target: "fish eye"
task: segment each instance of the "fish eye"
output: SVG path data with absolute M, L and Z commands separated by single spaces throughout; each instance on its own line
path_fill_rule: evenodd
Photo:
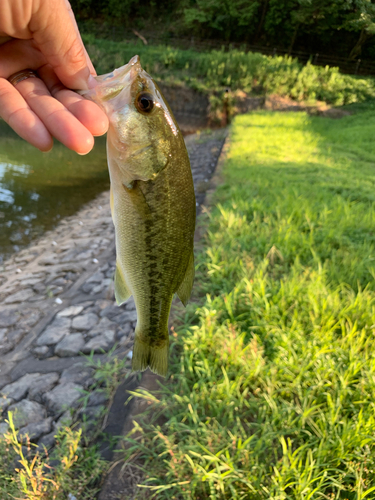
M 138 110 L 139 111 L 143 114 L 147 114 L 151 112 L 154 106 L 154 102 L 153 97 L 150 93 L 144 92 L 140 92 L 137 96 L 135 102 L 135 104 Z

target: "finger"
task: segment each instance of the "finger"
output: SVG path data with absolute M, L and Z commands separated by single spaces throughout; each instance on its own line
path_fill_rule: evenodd
M 39 2 L 39 8 L 32 18 L 29 26 L 38 47 L 44 55 L 49 63 L 53 68 L 61 82 L 67 87 L 73 89 L 86 89 L 97 84 L 91 75 L 87 64 L 85 50 L 83 44 L 78 36 L 69 11 L 70 7 L 68 3 L 64 1 L 54 0 L 47 1 Z
M 23 98 L 10 82 L 0 77 L 0 115 L 10 126 L 19 135 L 24 139 L 42 151 L 49 151 L 53 145 L 53 141 L 51 135 L 38 117 L 29 107 Z
M 85 47 L 83 43 L 81 35 L 79 31 L 77 23 L 72 9 L 68 1 L 66 0 L 68 10 L 71 20 L 76 32 L 77 38 L 78 36 L 84 48 L 86 60 L 88 66 L 91 74 L 92 75 L 96 76 L 98 74 L 97 73 L 93 65 Z
M 92 149 L 94 142 L 92 135 L 61 103 L 51 96 L 45 84 L 38 78 L 30 78 L 17 83 L 17 89 L 29 106 L 42 121 L 51 135 L 55 137 L 66 146 L 80 154 L 86 154 Z
M 88 129 L 93 136 L 99 136 L 105 134 L 108 128 L 108 119 L 106 115 L 94 102 L 86 100 L 81 96 L 63 86 L 62 84 L 58 79 L 51 66 L 48 65 L 38 70 L 38 73 L 42 80 L 43 80 L 52 96 L 56 98 L 60 102 Z
M 42 53 L 38 50 L 33 42 L 29 40 L 18 40 L 14 39 L 1 46 L 0 57 L 0 77 L 8 79 L 13 74 L 26 68 L 36 70 L 40 67 L 46 64 L 46 60 Z

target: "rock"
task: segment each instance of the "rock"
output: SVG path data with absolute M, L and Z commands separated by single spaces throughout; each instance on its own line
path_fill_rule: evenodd
M 11 398 L 7 398 L 4 396 L 2 397 L 0 397 L 0 413 L 5 411 L 10 405 L 14 403 L 14 400 Z
M 76 364 L 64 370 L 61 375 L 60 382 L 61 384 L 70 383 L 74 383 L 83 385 L 86 389 L 93 381 L 94 369 L 86 366 L 82 363 L 76 363 Z
M 100 322 L 93 329 L 88 332 L 88 335 L 91 337 L 101 334 L 109 330 L 115 330 L 117 326 L 117 324 L 111 321 L 106 317 L 105 317 L 100 320 Z
M 53 352 L 51 347 L 47 346 L 42 346 L 38 347 L 35 347 L 33 350 L 34 355 L 39 359 L 44 359 L 51 356 Z
M 35 295 L 34 294 L 33 290 L 29 289 L 24 289 L 14 294 L 10 295 L 5 299 L 4 303 L 7 304 L 25 302 Z
M 111 279 L 103 279 L 103 281 L 99 284 L 94 287 L 91 292 L 93 294 L 97 294 L 106 289 L 112 284 L 113 280 Z
M 17 325 L 18 327 L 23 328 L 31 327 L 35 325 L 39 320 L 41 318 L 42 314 L 39 310 L 35 309 L 28 309 L 28 310 L 22 312 L 22 317 L 19 321 Z
M 102 272 L 98 271 L 89 278 L 86 282 L 89 283 L 100 283 L 104 279 L 104 275 Z
M 7 337 L 8 328 L 7 330 L 7 328 L 0 328 L 0 344 L 6 341 Z
M 80 333 L 74 333 L 68 335 L 61 341 L 57 345 L 55 349 L 55 354 L 61 357 L 65 357 L 74 356 L 78 354 L 82 349 L 85 343 L 84 336 Z
M 0 325 L 3 327 L 8 327 L 12 326 L 17 323 L 20 313 L 17 309 L 13 308 L 15 309 L 10 309 L 4 310 L 0 312 Z
M 4 435 L 8 430 L 10 425 L 5 422 L 1 422 L 0 425 L 0 436 Z
M 103 391 L 95 390 L 89 397 L 87 404 L 88 407 L 92 406 L 105 405 L 106 405 L 109 399 L 108 395 Z
M 132 327 L 130 323 L 125 323 L 125 324 L 121 326 L 120 330 L 117 332 L 117 336 L 119 339 L 125 336 L 128 336 L 132 331 Z
M 54 446 L 56 440 L 55 437 L 56 432 L 54 431 L 52 431 L 52 432 L 48 434 L 41 437 L 38 442 L 38 449 L 39 447 L 42 451 L 45 447 L 48 451 L 49 450 Z
M 73 420 L 72 415 L 70 410 L 66 410 L 61 416 L 56 423 L 52 424 L 54 425 L 55 433 L 57 433 L 62 427 L 69 426 L 72 424 Z
M 81 290 L 85 293 L 90 293 L 94 287 L 96 285 L 93 283 L 85 283 L 81 288 Z
M 115 318 L 117 316 L 122 313 L 123 309 L 116 305 L 117 304 L 113 304 L 106 307 L 100 312 L 100 316 L 103 317 L 107 317 L 111 320 Z
M 28 391 L 32 384 L 40 377 L 40 373 L 30 373 L 32 374 L 27 374 L 23 376 L 16 381 L 12 383 L 5 386 L 0 392 L 5 396 L 11 398 L 15 401 L 19 401 L 24 398 L 25 398 Z
M 96 420 L 102 416 L 105 410 L 105 406 L 101 405 L 96 405 L 98 406 L 92 406 L 84 408 L 79 412 L 79 416 L 81 419 L 90 420 Z
M 58 256 L 55 254 L 48 254 L 46 255 L 40 259 L 39 259 L 38 263 L 39 265 L 48 266 L 56 264 L 58 264 Z
M 52 324 L 47 327 L 42 334 L 37 340 L 36 345 L 52 345 L 57 343 L 70 332 L 71 320 L 68 318 L 60 317 L 56 317 Z
M 18 435 L 19 439 L 23 441 L 27 435 L 30 439 L 30 441 L 35 441 L 39 439 L 42 435 L 50 432 L 52 427 L 52 417 L 48 417 L 40 422 L 34 423 L 29 424 L 21 428 Z
M 88 313 L 83 315 L 75 317 L 73 320 L 72 325 L 73 328 L 80 331 L 86 331 L 90 330 L 97 324 L 98 320 L 99 319 L 97 315 L 93 313 Z
M 75 316 L 81 313 L 84 308 L 85 307 L 79 306 L 71 306 L 67 308 L 66 308 L 61 311 L 57 313 L 57 317 L 70 317 Z
M 12 350 L 14 346 L 10 343 L 7 341 L 0 345 L 0 356 L 3 355 L 7 354 L 8 352 Z
M 128 310 L 132 310 L 136 309 L 135 302 L 134 303 L 134 298 L 132 295 L 124 304 L 125 308 Z
M 13 416 L 14 424 L 16 428 L 21 428 L 26 426 L 32 423 L 37 423 L 43 420 L 47 417 L 45 408 L 37 402 L 31 401 L 25 399 L 17 403 L 11 405 L 7 410 L 13 412 Z
M 49 410 L 55 415 L 61 414 L 68 408 L 74 407 L 82 396 L 81 392 L 83 388 L 82 386 L 77 384 L 68 382 L 69 383 L 61 383 L 56 386 L 52 391 L 47 392 L 44 396 L 44 400 Z
M 31 385 L 29 390 L 28 397 L 29 399 L 34 400 L 40 403 L 43 403 L 43 397 L 44 393 L 50 391 L 59 380 L 59 374 L 56 372 L 49 373 L 40 375 L 36 381 Z
M 22 339 L 26 332 L 22 329 L 17 329 L 8 332 L 8 339 L 13 345 L 18 344 L 18 342 Z
M 103 351 L 108 351 L 113 344 L 115 339 L 115 335 L 114 331 L 108 330 L 102 334 L 98 335 L 93 338 L 83 347 L 82 351 L 88 354 L 92 351 L 96 353 L 99 353 Z
M 129 310 L 124 311 L 119 315 L 114 318 L 114 321 L 119 324 L 122 325 L 126 323 L 131 323 L 137 321 L 137 314 L 136 310 Z

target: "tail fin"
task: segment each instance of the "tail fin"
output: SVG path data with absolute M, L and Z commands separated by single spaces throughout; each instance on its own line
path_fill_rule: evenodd
M 169 339 L 167 338 L 164 346 L 157 348 L 151 345 L 145 343 L 138 339 L 136 334 L 134 344 L 132 362 L 132 370 L 133 372 L 146 370 L 148 366 L 154 373 L 165 377 L 167 375 L 168 363 Z

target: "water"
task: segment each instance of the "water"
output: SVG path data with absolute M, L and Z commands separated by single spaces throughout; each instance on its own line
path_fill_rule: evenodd
M 84 204 L 109 187 L 109 179 L 106 158 L 105 137 L 96 138 L 94 150 L 85 156 L 80 156 L 56 142 L 52 151 L 48 153 L 42 153 L 17 136 L 5 123 L 0 120 L 0 262 L 12 253 L 25 247 L 34 239 L 55 226 L 60 219 L 73 214 Z

